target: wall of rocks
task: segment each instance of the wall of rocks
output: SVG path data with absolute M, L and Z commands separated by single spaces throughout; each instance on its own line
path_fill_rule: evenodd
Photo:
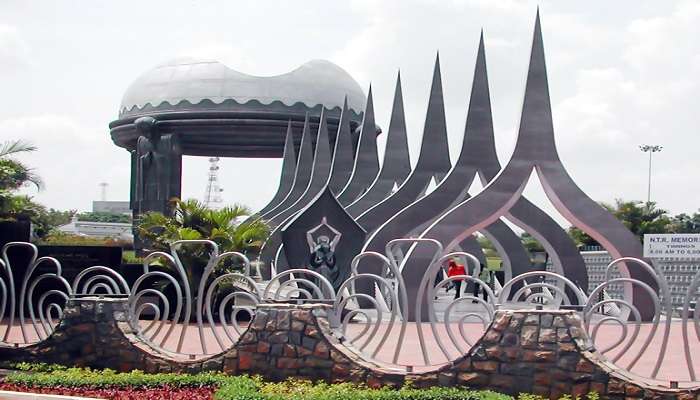
M 251 324 L 233 348 L 219 355 L 195 360 L 184 359 L 180 356 L 155 349 L 139 339 L 127 320 L 127 305 L 124 299 L 81 298 L 69 300 L 63 317 L 53 334 L 40 343 L 19 347 L 0 345 L 0 360 L 7 362 L 41 362 L 114 369 L 124 371 L 139 369 L 151 372 L 179 372 L 220 371 L 230 374 L 256 374 L 275 380 L 296 377 L 334 381 L 363 382 L 374 388 L 386 385 L 397 387 L 409 382 L 416 386 L 466 386 L 471 388 L 490 389 L 514 395 L 524 391 L 556 399 L 564 394 L 582 395 L 595 390 L 605 398 L 619 399 L 626 398 L 700 400 L 700 387 L 691 390 L 662 387 L 632 377 L 598 355 L 584 329 L 580 316 L 573 311 L 499 311 L 484 335 L 466 355 L 435 371 L 422 373 L 412 373 L 385 367 L 365 359 L 332 334 L 326 317 L 329 306 L 320 304 L 299 305 L 277 304 L 260 305 Z

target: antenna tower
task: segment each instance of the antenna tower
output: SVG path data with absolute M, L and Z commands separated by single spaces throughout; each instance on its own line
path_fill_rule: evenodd
M 102 201 L 106 201 L 107 199 L 107 188 L 109 184 L 106 182 L 101 182 L 99 184 L 101 192 L 100 200 Z
M 212 208 L 220 208 L 223 201 L 221 195 L 222 189 L 219 184 L 218 178 L 219 164 L 219 157 L 211 157 L 209 159 L 210 167 L 209 165 L 208 180 L 204 200 L 205 206 Z

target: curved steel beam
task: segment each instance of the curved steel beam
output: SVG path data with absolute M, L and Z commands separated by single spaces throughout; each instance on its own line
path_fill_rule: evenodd
M 391 194 L 395 187 L 400 186 L 411 172 L 411 168 L 406 129 L 400 72 L 397 77 L 390 123 L 388 131 L 383 162 L 379 173 L 370 188 L 362 195 L 345 208 L 351 216 L 356 217 L 371 207 L 385 199 Z
M 347 184 L 336 197 L 341 205 L 345 206 L 349 204 L 357 198 L 367 190 L 375 179 L 379 171 L 379 160 L 377 151 L 376 136 L 376 126 L 374 116 L 372 89 L 370 85 L 360 134 L 357 147 L 351 176 Z
M 311 136 L 309 128 L 309 119 L 308 114 L 305 117 L 299 153 L 295 171 L 293 186 L 289 192 L 285 197 L 278 205 L 262 215 L 263 219 L 268 220 L 281 211 L 287 208 L 296 202 L 304 193 L 311 179 L 313 163 L 313 151 L 311 143 Z
M 514 153 L 505 168 L 477 195 L 459 204 L 438 218 L 421 234 L 420 238 L 431 238 L 439 233 L 440 237 L 452 237 L 452 242 L 445 247 L 449 248 L 474 232 L 492 223 L 509 212 L 517 202 L 530 176 L 532 169 L 536 169 L 548 197 L 563 216 L 604 245 L 614 258 L 625 256 L 641 258 L 643 249 L 637 238 L 620 222 L 582 192 L 568 175 L 559 158 L 555 143 L 543 45 L 538 11 L 536 20 L 520 125 Z M 434 249 L 414 245 L 408 251 L 404 260 L 404 268 L 424 270 L 434 256 Z M 633 301 L 643 314 L 649 316 L 651 298 L 635 291 Z M 633 270 L 625 268 L 626 272 L 633 278 L 655 286 L 654 279 L 645 271 L 638 269 Z M 420 285 L 409 276 L 406 282 L 408 287 Z M 409 307 L 409 320 L 416 318 L 414 307 Z

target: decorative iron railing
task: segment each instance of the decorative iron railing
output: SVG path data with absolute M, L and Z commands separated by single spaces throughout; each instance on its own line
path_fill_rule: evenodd
M 174 242 L 169 253 L 155 251 L 143 259 L 143 272 L 131 285 L 115 271 L 102 265 L 83 269 L 70 283 L 64 276 L 58 259 L 40 256 L 33 244 L 14 242 L 3 246 L 0 262 L 0 340 L 4 344 L 21 345 L 35 343 L 48 337 L 62 316 L 64 302 L 72 296 L 93 295 L 128 297 L 130 320 L 140 339 L 159 349 L 181 356 L 192 358 L 221 352 L 233 347 L 254 316 L 257 304 L 264 302 L 321 302 L 331 305 L 328 317 L 334 335 L 367 359 L 405 370 L 433 369 L 465 354 L 482 335 L 498 309 L 573 309 L 581 313 L 588 333 L 600 354 L 621 368 L 642 377 L 697 383 L 700 355 L 700 313 L 694 307 L 700 294 L 700 271 L 696 274 L 686 294 L 683 309 L 673 310 L 667 280 L 660 268 L 630 257 L 615 260 L 606 268 L 606 280 L 588 294 L 564 276 L 546 271 L 534 271 L 519 275 L 507 282 L 486 282 L 478 278 L 480 265 L 475 256 L 462 252 L 444 253 L 439 242 L 427 240 L 435 247 L 435 256 L 424 272 L 418 290 L 413 323 L 407 320 L 408 293 L 403 274 L 401 246 L 414 243 L 416 239 L 399 239 L 389 243 L 385 254 L 366 252 L 356 255 L 350 266 L 350 277 L 336 290 L 324 276 L 308 269 L 291 269 L 275 276 L 269 282 L 259 283 L 250 277 L 250 264 L 245 255 L 233 252 L 220 253 L 216 243 L 206 240 Z M 644 319 L 647 310 L 640 310 L 627 298 L 609 298 L 605 291 L 611 285 L 621 285 L 627 293 L 643 294 L 650 299 L 651 318 Z M 445 276 L 446 262 L 455 257 L 468 266 L 466 275 Z M 641 268 L 656 278 L 653 286 L 625 276 L 628 268 Z M 14 251 L 29 252 L 29 260 L 22 271 L 11 263 Z M 369 260 L 382 263 L 381 275 L 363 272 L 363 263 Z M 198 248 L 205 261 L 196 274 L 197 265 L 188 265 L 193 248 Z M 375 289 L 373 294 L 359 292 L 356 287 L 368 287 L 368 281 Z M 677 373 L 679 362 L 684 365 L 685 376 Z M 459 295 L 450 294 L 458 286 L 462 287 Z M 613 277 L 616 269 L 620 269 L 621 277 Z

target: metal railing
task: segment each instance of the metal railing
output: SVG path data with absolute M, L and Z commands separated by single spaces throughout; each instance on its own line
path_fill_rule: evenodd
M 585 328 L 601 355 L 622 369 L 643 377 L 696 383 L 700 359 L 700 313 L 692 307 L 700 296 L 700 271 L 696 274 L 688 289 L 682 311 L 674 310 L 665 276 L 661 270 L 639 259 L 623 258 L 611 262 L 606 269 L 606 280 L 588 295 L 565 276 L 539 270 L 522 274 L 503 284 L 490 284 L 479 279 L 479 262 L 473 255 L 462 252 L 443 254 L 441 245 L 433 240 L 435 255 L 423 274 L 415 303 L 415 323 L 407 320 L 408 294 L 401 268 L 402 256 L 400 245 L 414 243 L 415 239 L 400 239 L 389 243 L 385 254 L 364 251 L 351 261 L 349 278 L 336 290 L 324 276 L 308 269 L 292 269 L 276 275 L 270 282 L 257 283 L 250 277 L 250 264 L 245 255 L 233 252 L 220 253 L 217 244 L 209 240 L 181 241 L 172 244 L 170 253 L 154 252 L 143 258 L 143 272 L 131 286 L 115 271 L 102 265 L 83 269 L 70 283 L 65 279 L 59 259 L 38 256 L 37 247 L 28 243 L 13 242 L 2 247 L 0 270 L 0 342 L 12 345 L 36 343 L 49 336 L 62 316 L 64 303 L 73 295 L 128 295 L 129 318 L 140 339 L 161 350 L 190 358 L 222 352 L 234 346 L 261 302 L 319 302 L 333 305 L 328 315 L 333 334 L 368 360 L 407 370 L 433 369 L 465 354 L 482 335 L 498 309 L 577 309 L 583 317 Z M 626 292 L 649 297 L 650 310 L 640 310 L 627 298 L 612 298 L 604 294 L 610 285 L 622 285 Z M 615 269 L 624 264 L 628 268 L 641 268 L 656 278 L 653 285 L 629 278 L 621 268 L 622 277 L 612 277 Z M 193 245 L 205 250 L 206 261 L 195 275 L 196 266 L 183 263 L 186 251 L 192 250 Z M 453 257 L 474 268 L 466 275 L 446 277 L 446 262 Z M 17 251 L 29 252 L 29 259 L 21 274 L 19 267 L 11 265 L 11 253 Z M 382 264 L 381 275 L 363 272 L 363 263 L 370 261 Z M 374 293 L 360 293 L 356 287 L 369 287 L 374 287 Z M 678 355 L 682 355 L 683 373 L 678 375 Z M 456 297 L 446 290 L 456 290 L 458 282 L 462 291 Z M 646 311 L 652 311 L 650 320 L 642 319 Z

